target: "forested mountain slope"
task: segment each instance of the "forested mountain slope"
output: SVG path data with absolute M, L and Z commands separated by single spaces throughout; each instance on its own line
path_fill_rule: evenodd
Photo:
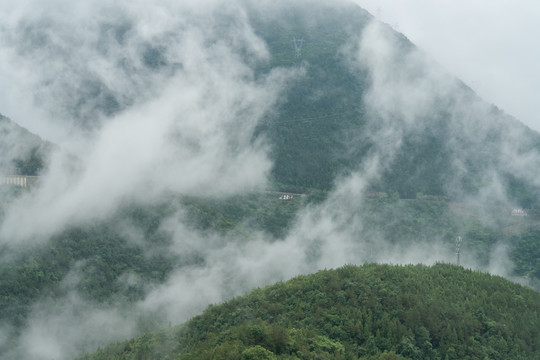
M 331 190 L 335 185 L 336 178 L 364 168 L 376 155 L 385 161 L 377 177 L 371 180 L 372 191 L 396 192 L 400 198 L 414 198 L 417 193 L 461 198 L 476 195 L 489 185 L 489 177 L 494 177 L 504 188 L 508 197 L 523 206 L 530 207 L 538 197 L 538 187 L 531 175 L 512 162 L 518 157 L 530 161 L 537 158 L 540 147 L 540 136 L 494 106 L 483 102 L 470 88 L 435 64 L 406 38 L 383 24 L 373 25 L 373 17 L 355 4 L 345 2 L 316 4 L 306 1 L 290 4 L 255 4 L 244 0 L 247 19 L 255 34 L 262 39 L 270 54 L 269 61 L 254 61 L 244 54 L 256 81 L 261 81 L 274 69 L 298 70 L 299 75 L 289 83 L 276 106 L 259 121 L 252 140 L 262 139 L 269 145 L 272 164 L 271 179 L 279 189 L 293 191 Z M 126 109 L 136 99 L 121 101 L 122 94 L 116 94 L 98 79 L 85 79 L 74 95 L 79 107 L 93 107 L 94 111 L 85 111 L 86 115 L 76 116 L 81 110 L 75 110 L 72 120 L 84 129 L 98 126 L 90 118 L 102 114 L 114 115 Z M 145 43 L 140 53 L 141 68 L 130 68 L 121 63 L 118 70 L 131 76 L 128 71 L 175 73 L 183 65 L 167 58 L 171 49 L 159 38 L 156 45 Z M 103 30 L 114 35 L 120 48 L 124 47 L 133 24 L 108 24 Z M 217 20 L 213 41 L 218 41 L 231 17 L 228 13 Z M 378 54 L 372 42 L 384 43 L 389 49 L 385 54 Z M 295 51 L 294 40 L 302 40 L 299 52 Z M 32 33 L 39 30 L 31 27 L 26 30 Z
M 34 134 L 12 122 L 11 120 L 0 114 L 0 154 L 2 154 L 0 158 L 0 175 L 29 175 L 34 176 L 39 174 L 39 171 L 43 169 L 48 155 L 52 149 L 52 144 L 44 141 Z
M 255 6 L 252 15 L 252 24 L 257 32 L 266 42 L 272 54 L 271 66 L 302 67 L 306 73 L 289 88 L 278 111 L 268 116 L 257 129 L 271 140 L 273 151 L 273 179 L 285 189 L 332 189 L 337 176 L 361 169 L 375 156 L 380 156 L 384 163 L 378 177 L 372 180 L 372 191 L 396 192 L 401 198 L 414 198 L 417 193 L 461 198 L 477 194 L 489 181 L 486 176 L 498 176 L 510 197 L 528 207 L 538 199 L 538 186 L 530 176 L 508 166 L 512 157 L 537 156 L 540 149 L 540 136 L 494 106 L 484 103 L 470 88 L 435 64 L 406 38 L 386 25 L 372 25 L 372 16 L 353 4 L 336 6 L 321 4 L 310 8 L 292 5 L 284 7 L 287 15 L 280 19 L 257 11 Z M 303 40 L 300 54 L 293 51 L 295 38 Z
M 431 267 L 421 266 L 395 266 L 370 264 L 360 267 L 348 266 L 335 270 L 326 270 L 254 291 L 247 296 L 235 298 L 221 305 L 212 306 L 203 313 L 181 326 L 166 329 L 121 343 L 110 345 L 85 359 L 342 359 L 540 359 L 540 349 L 538 341 L 540 337 L 540 294 L 498 277 L 449 265 L 439 264 Z

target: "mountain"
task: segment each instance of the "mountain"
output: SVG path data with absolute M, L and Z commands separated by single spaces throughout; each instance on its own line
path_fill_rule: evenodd
M 312 6 L 308 11 L 302 6 L 287 6 L 287 16 L 280 21 L 253 12 L 253 24 L 258 34 L 265 39 L 272 54 L 271 66 L 301 66 L 307 73 L 289 89 L 279 111 L 259 125 L 259 129 L 273 144 L 273 180 L 285 188 L 298 190 L 315 189 L 329 190 L 334 186 L 336 177 L 363 167 L 376 154 L 385 160 L 379 179 L 372 181 L 372 191 L 397 192 L 401 198 L 414 198 L 417 193 L 458 198 L 477 194 L 486 183 L 486 176 L 499 176 L 512 199 L 529 208 L 537 197 L 536 184 L 532 187 L 530 176 L 508 168 L 507 157 L 521 157 L 531 154 L 537 155 L 540 148 L 540 136 L 497 108 L 485 103 L 469 88 L 434 64 L 407 39 L 383 24 L 369 25 L 373 18 L 357 6 Z M 299 58 L 291 49 L 291 37 L 304 39 Z M 386 42 L 390 49 L 383 54 L 372 42 Z M 351 38 L 364 34 L 360 44 L 351 43 Z M 381 140 L 391 142 L 393 146 L 381 145 Z M 521 193 L 526 188 L 529 195 Z
M 52 144 L 43 140 L 36 135 L 19 126 L 6 117 L 0 114 L 0 152 L 2 156 L 0 159 L 0 174 L 7 175 L 15 175 L 13 174 L 36 176 L 44 167 L 48 155 L 52 150 Z
M 233 299 L 223 304 L 212 306 L 183 325 L 165 329 L 123 342 L 112 344 L 82 359 L 229 359 L 482 359 L 535 359 L 539 357 L 540 318 L 537 311 L 540 306 L 540 294 L 501 278 L 449 265 L 439 264 L 432 267 L 421 266 L 396 266 L 369 264 L 361 267 L 347 266 L 334 270 L 326 270 L 253 291 L 249 295 Z
M 180 2 L 167 11 L 152 5 L 139 12 L 123 3 L 109 8 L 101 4 L 87 5 L 97 11 L 82 12 L 72 7 L 25 17 L 14 26 L 0 27 L 22 66 L 30 64 L 38 87 L 27 90 L 51 118 L 90 137 L 91 146 L 78 154 L 77 166 L 58 167 L 39 173 L 48 164 L 47 145 L 6 118 L 0 118 L 1 172 L 44 176 L 40 186 L 27 190 L 0 185 L 0 358 L 67 359 L 106 343 L 142 334 L 170 322 L 179 323 L 202 311 L 205 306 L 296 275 L 350 263 L 428 263 L 460 261 L 465 267 L 486 270 L 540 290 L 540 226 L 538 170 L 540 135 L 478 97 L 469 87 L 443 70 L 409 40 L 349 2 L 304 0 L 291 3 L 269 1 L 197 6 Z M 485 318 L 468 318 L 480 338 L 458 326 L 455 335 L 479 354 L 535 352 L 530 342 L 508 345 L 518 337 L 512 323 L 508 334 L 502 326 L 495 345 L 480 349 L 467 342 L 494 342 L 482 332 Z M 308 351 L 325 357 L 324 350 L 366 346 L 323 333 L 300 332 L 297 338 Z M 397 340 L 413 352 L 425 350 L 413 324 Z M 376 344 L 375 357 L 378 350 L 404 354 L 404 348 Z M 457 237 L 463 237 L 459 261 L 456 257 Z M 430 333 L 444 331 L 427 324 L 422 324 Z M 292 340 L 296 336 L 289 328 L 281 330 Z M 473 278 L 477 273 L 454 271 Z M 480 281 L 478 291 L 490 288 Z M 432 349 L 441 347 L 431 338 Z M 453 346 L 462 355 L 468 350 Z M 265 332 L 271 324 L 261 323 Z

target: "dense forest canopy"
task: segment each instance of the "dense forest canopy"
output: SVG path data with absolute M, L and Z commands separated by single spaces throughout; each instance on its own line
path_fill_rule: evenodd
M 183 325 L 166 329 L 124 342 L 113 344 L 83 359 L 232 359 L 520 359 L 534 359 L 540 356 L 538 341 L 540 334 L 540 297 L 538 293 L 500 278 L 445 264 L 438 264 L 432 267 L 420 266 L 393 266 L 369 264 L 361 267 L 349 266 L 300 277 L 262 289 L 256 289 L 250 294 L 210 308 Z

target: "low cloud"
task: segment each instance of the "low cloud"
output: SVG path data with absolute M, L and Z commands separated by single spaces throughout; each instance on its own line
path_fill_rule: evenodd
M 531 0 L 522 0 L 518 6 L 511 2 L 500 0 L 493 1 L 488 8 L 483 3 L 463 0 L 442 3 L 425 0 L 411 0 L 382 2 L 377 0 L 353 0 L 358 4 L 411 39 L 416 45 L 423 49 L 446 69 L 467 83 L 488 102 L 496 104 L 507 112 L 518 118 L 533 129 L 539 130 L 539 106 L 536 94 L 539 94 L 540 70 L 536 65 L 540 60 L 540 50 L 531 44 L 535 43 L 540 9 L 538 2 Z
M 43 114 L 42 123 L 69 129 L 57 137 L 77 156 L 73 160 L 55 152 L 39 186 L 11 204 L 0 225 L 1 245 L 13 249 L 25 244 L 43 243 L 66 228 L 108 218 L 125 200 L 147 205 L 169 193 L 222 198 L 245 192 L 266 189 L 272 164 L 269 146 L 263 138 L 253 138 L 258 121 L 275 111 L 288 84 L 309 71 L 301 68 L 275 69 L 264 75 L 253 69 L 271 59 L 265 44 L 251 28 L 244 8 L 236 2 L 160 1 L 149 7 L 139 1 L 109 5 L 104 2 L 74 3 L 59 1 L 50 8 L 62 10 L 57 14 L 34 1 L 27 7 L 2 5 L 10 14 L 0 33 L 10 35 L 1 43 L 0 62 L 9 70 L 19 61 L 22 69 L 36 68 L 35 74 L 22 70 L 13 75 L 0 70 L 0 79 L 22 80 L 0 107 L 15 100 L 35 110 L 15 113 L 30 127 L 41 128 L 28 114 Z M 172 255 L 197 254 L 202 262 L 174 269 L 161 284 L 147 284 L 147 295 L 127 311 L 113 305 L 94 304 L 77 294 L 78 264 L 64 280 L 66 295 L 54 303 L 43 300 L 34 304 L 25 329 L 11 355 L 19 358 L 66 359 L 105 342 L 125 338 L 141 330 L 138 317 L 156 314 L 158 319 L 175 323 L 189 319 L 209 305 L 247 292 L 251 289 L 321 269 L 370 262 L 430 264 L 455 261 L 455 245 L 447 240 L 452 234 L 429 235 L 411 243 L 389 238 L 369 224 L 367 199 L 372 185 L 384 176 L 402 151 L 406 136 L 431 126 L 432 118 L 445 115 L 446 147 L 451 154 L 452 175 L 449 193 L 466 196 L 460 184 L 469 171 L 467 147 L 490 159 L 480 171 L 481 186 L 474 196 L 464 199 L 473 204 L 496 200 L 509 205 L 502 179 L 505 171 L 528 181 L 536 181 L 533 172 L 540 158 L 536 152 L 523 153 L 523 127 L 502 126 L 508 119 L 472 96 L 470 91 L 384 25 L 373 23 L 341 50 L 352 72 L 368 73 L 369 89 L 358 103 L 363 105 L 369 119 L 365 135 L 373 144 L 368 155 L 354 171 L 337 179 L 325 201 L 307 206 L 297 214 L 288 233 L 278 240 L 262 232 L 253 232 L 248 240 L 229 234 L 194 231 L 180 205 L 159 228 L 172 240 L 165 250 Z M 462 265 L 507 275 L 511 273 L 504 244 L 495 248 L 489 264 L 478 264 L 473 253 L 463 255 Z M 135 244 L 145 247 L 142 235 L 124 222 L 117 227 Z M 492 136 L 502 138 L 502 149 L 482 148 Z M 135 285 L 142 279 L 128 272 L 117 281 Z M 8 325 L 0 327 L 0 345 L 11 331 Z M 69 55 L 77 43 L 78 53 Z
M 83 30 L 70 33 L 53 21 L 48 30 L 66 51 L 74 46 L 63 37 L 82 43 L 83 58 L 96 59 L 103 63 L 100 69 L 111 67 L 110 73 L 102 74 L 97 70 L 92 73 L 102 86 L 116 93 L 126 94 L 130 99 L 111 116 L 104 118 L 84 152 L 77 154 L 81 169 L 76 174 L 63 165 L 64 159 L 57 157 L 52 160 L 48 173 L 43 174 L 42 186 L 11 208 L 1 228 L 3 241 L 20 242 L 41 235 L 51 235 L 66 225 L 106 217 L 125 198 L 144 201 L 167 190 L 188 194 L 226 196 L 232 193 L 264 188 L 271 163 L 267 155 L 268 149 L 263 139 L 253 140 L 254 130 L 259 120 L 268 113 L 279 100 L 280 92 L 295 75 L 295 71 L 276 69 L 265 75 L 257 75 L 248 64 L 252 62 L 265 62 L 269 56 L 264 44 L 253 32 L 234 5 L 210 7 L 209 15 L 202 15 L 200 7 L 184 5 L 176 13 L 181 15 L 173 21 L 159 5 L 143 13 L 130 8 L 124 10 L 132 23 L 124 44 L 115 44 L 122 49 L 121 54 L 102 53 L 97 43 L 91 41 L 106 20 L 81 19 Z M 52 92 L 53 100 L 44 102 L 55 109 L 72 106 L 81 101 L 65 94 L 58 94 L 56 89 L 87 99 L 86 94 L 77 92 L 85 83 L 86 72 L 78 68 L 86 63 L 85 68 L 95 66 L 82 59 L 74 59 L 74 69 L 66 60 L 51 54 L 53 45 L 47 42 L 45 48 L 46 62 L 40 64 L 36 76 L 52 77 L 65 72 L 54 66 L 68 66 L 76 91 L 54 79 L 52 89 L 39 87 L 39 91 Z M 127 61 L 135 61 L 140 53 L 143 42 L 153 40 L 152 44 L 163 42 L 163 52 L 151 55 L 162 59 L 164 69 L 155 69 L 140 63 L 129 69 L 118 69 L 120 56 L 128 56 Z M 219 19 L 234 15 L 235 22 L 224 35 L 219 32 Z M 157 27 L 148 26 L 154 16 L 164 16 L 169 20 Z M 85 124 L 89 121 L 84 114 L 77 114 L 72 118 Z M 99 6 L 95 11 L 104 17 L 105 8 Z M 89 104 L 91 114 L 97 113 L 96 104 Z M 28 51 L 41 53 L 39 47 Z M 198 15 L 192 21 L 192 11 Z M 34 61 L 23 56 L 23 61 Z M 21 36 L 29 36 L 23 31 Z

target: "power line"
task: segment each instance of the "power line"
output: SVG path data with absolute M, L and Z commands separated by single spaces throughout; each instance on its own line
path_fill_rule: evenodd
M 456 248 L 457 264 L 459 267 L 460 263 L 460 251 L 463 239 L 461 236 L 458 236 L 456 239 Z
M 295 54 L 296 58 L 300 58 L 301 56 L 301 51 L 302 47 L 305 42 L 305 40 L 303 39 L 299 39 L 293 38 L 292 42 L 293 42 L 295 49 Z

